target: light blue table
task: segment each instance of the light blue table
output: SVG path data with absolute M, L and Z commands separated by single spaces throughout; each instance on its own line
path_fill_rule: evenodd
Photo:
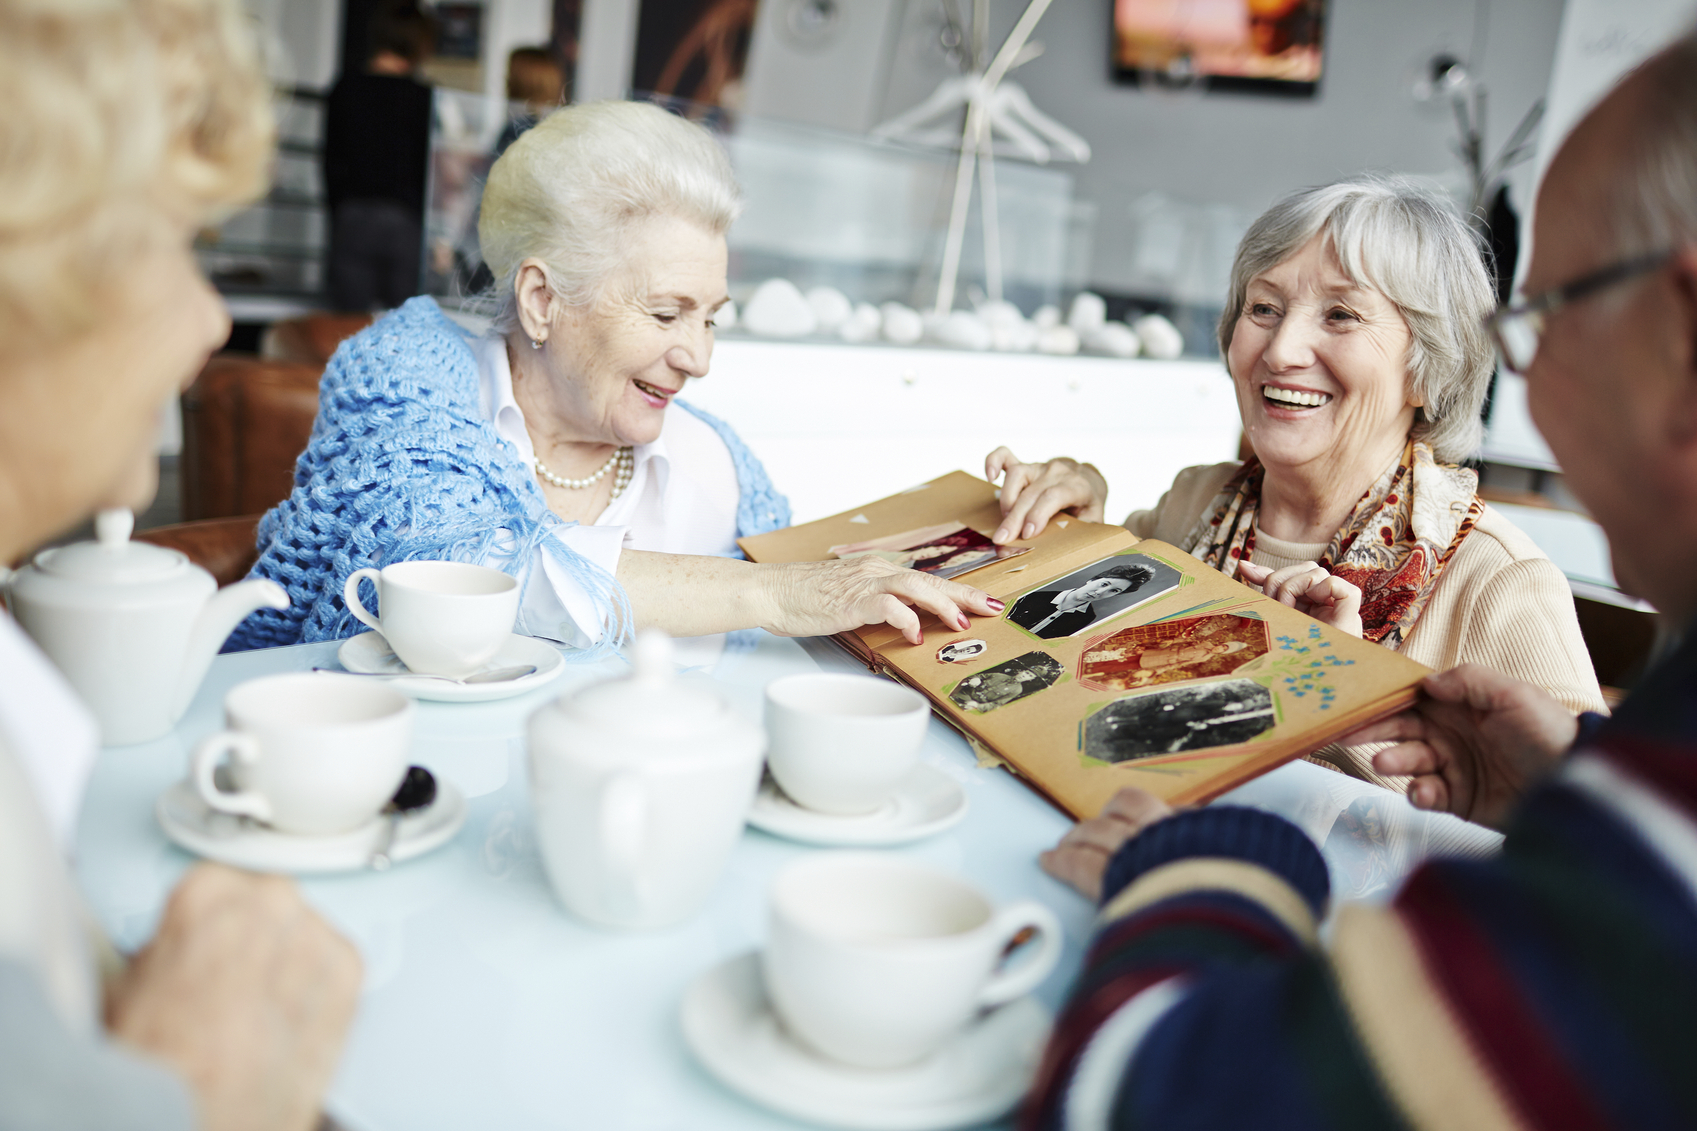
M 569 670 L 560 682 L 518 698 L 485 704 L 421 704 L 413 759 L 457 786 L 470 799 L 468 823 L 449 846 L 389 871 L 307 879 L 303 887 L 311 901 L 360 947 L 366 970 L 364 997 L 328 1107 L 350 1131 L 562 1128 L 574 1131 L 759 1131 L 796 1126 L 726 1091 L 693 1062 L 677 1030 L 677 1006 L 688 982 L 723 959 L 759 946 L 765 933 L 765 891 L 775 871 L 810 848 L 748 831 L 707 911 L 680 929 L 650 934 L 609 934 L 576 921 L 557 904 L 540 865 L 527 798 L 523 731 L 526 718 L 558 690 L 623 668 L 617 661 Z M 85 799 L 78 841 L 78 872 L 96 915 L 122 948 L 136 948 L 150 936 L 166 896 L 193 858 L 168 843 L 152 817 L 154 798 L 184 773 L 189 748 L 221 725 L 221 700 L 228 688 L 261 675 L 334 664 L 335 645 L 321 644 L 221 656 L 175 734 L 152 744 L 103 750 Z M 1033 897 L 1057 912 L 1067 937 L 1066 953 L 1039 996 L 1053 1009 L 1078 967 L 1094 909 L 1040 872 L 1035 861 L 1070 825 L 1066 818 L 1003 771 L 980 769 L 961 738 L 934 719 L 922 757 L 963 784 L 972 805 L 967 819 L 949 833 L 894 852 L 968 877 L 1001 902 Z M 1488 850 L 1492 835 L 1448 818 L 1429 818 L 1392 795 L 1303 762 L 1269 774 L 1231 796 L 1291 815 L 1323 844 L 1343 893 L 1382 898 L 1419 858 L 1436 847 Z M 711 671 L 735 706 L 758 719 L 763 685 L 779 675 L 820 667 L 859 670 L 830 642 L 782 640 L 762 633 L 753 649 L 723 654 Z

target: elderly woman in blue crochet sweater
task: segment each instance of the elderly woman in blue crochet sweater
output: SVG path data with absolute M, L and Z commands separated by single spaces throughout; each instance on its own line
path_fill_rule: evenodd
M 757 626 L 788 635 L 821 634 L 887 621 L 918 642 L 920 608 L 957 627 L 1002 607 L 980 590 L 872 559 L 762 566 L 737 559 L 736 538 L 786 526 L 790 513 L 760 464 L 727 425 L 677 399 L 688 380 L 708 373 L 715 313 L 726 301 L 726 230 L 739 209 L 737 190 L 726 157 L 707 132 L 650 104 L 594 103 L 560 110 L 521 137 L 491 169 L 478 232 L 500 296 L 491 334 L 469 336 L 427 298 L 415 298 L 342 346 L 325 372 L 317 421 L 290 497 L 262 519 L 256 573 L 284 584 L 291 608 L 249 617 L 230 646 L 255 647 L 343 637 L 358 629 L 341 599 L 344 579 L 356 569 L 409 559 L 483 560 L 525 580 L 517 631 L 600 651 L 636 628 L 653 624 L 684 637 Z

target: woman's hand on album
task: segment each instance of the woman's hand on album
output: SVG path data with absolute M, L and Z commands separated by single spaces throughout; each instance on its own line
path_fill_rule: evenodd
M 1239 562 L 1238 574 L 1245 583 L 1260 589 L 1265 595 L 1333 627 L 1357 637 L 1363 636 L 1363 625 L 1360 613 L 1363 592 L 1358 587 L 1332 574 L 1316 562 L 1299 563 L 1276 571 L 1247 561 Z
M 1149 827 L 1177 811 L 1153 794 L 1135 787 L 1125 787 L 1114 795 L 1096 817 L 1079 823 L 1066 834 L 1055 848 L 1040 854 L 1040 865 L 1049 875 L 1071 886 L 1094 902 L 1099 901 L 1106 869 L 1114 854 L 1128 841 Z
M 969 616 L 998 617 L 1005 603 L 978 589 L 869 556 L 847 560 L 760 565 L 766 607 L 759 623 L 770 632 L 786 636 L 828 635 L 885 622 L 898 629 L 910 644 L 922 644 L 919 611 L 934 613 L 949 631 L 969 629 Z
M 1056 514 L 1069 511 L 1084 521 L 1101 522 L 1104 518 L 1108 486 L 1100 472 L 1091 465 L 1063 457 L 1040 463 L 1023 463 L 1004 445 L 994 450 L 986 459 L 985 478 L 994 484 L 1003 475 L 1000 497 L 1003 520 L 991 538 L 998 544 L 1036 537 Z

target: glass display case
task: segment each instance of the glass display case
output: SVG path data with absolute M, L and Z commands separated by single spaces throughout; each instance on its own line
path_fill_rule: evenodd
M 292 86 L 278 90 L 276 105 L 279 139 L 272 186 L 264 198 L 227 218 L 222 224 L 199 233 L 194 247 L 203 270 L 221 293 L 234 296 L 255 295 L 316 298 L 323 290 L 323 262 L 329 234 L 320 167 L 322 145 L 324 96 L 317 91 Z
M 744 193 L 745 209 L 729 234 L 731 296 L 744 303 L 763 280 L 785 278 L 803 291 L 822 286 L 834 287 L 854 303 L 900 303 L 919 311 L 934 303 L 954 182 L 956 155 L 809 127 L 741 116 L 732 118 L 716 110 L 702 116 L 724 143 Z M 1003 160 L 995 168 L 1004 296 L 1028 316 L 1042 306 L 1060 303 L 1085 283 L 1093 209 L 1075 205 L 1071 172 Z M 448 301 L 465 302 L 484 282 L 475 237 L 476 207 L 492 156 L 492 145 L 505 123 L 482 98 L 439 89 L 427 231 L 426 290 Z M 984 294 L 985 268 L 981 195 L 974 193 L 957 292 L 969 300 Z

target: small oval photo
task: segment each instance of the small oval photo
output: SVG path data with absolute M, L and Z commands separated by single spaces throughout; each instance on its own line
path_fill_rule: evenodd
M 963 663 L 979 658 L 987 652 L 989 645 L 982 639 L 969 639 L 952 642 L 943 646 L 937 653 L 936 657 L 939 662 L 950 663 Z

